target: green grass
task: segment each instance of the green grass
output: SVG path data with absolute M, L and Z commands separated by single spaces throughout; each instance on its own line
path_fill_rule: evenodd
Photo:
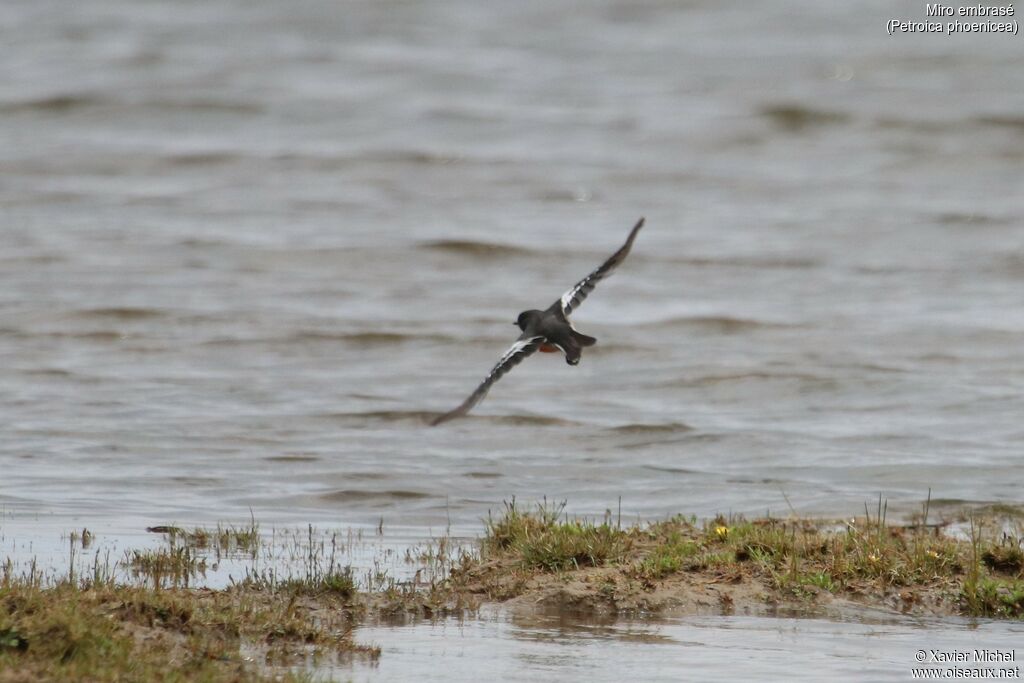
M 966 580 L 961 591 L 961 595 L 969 614 L 976 616 L 1012 618 L 1021 618 L 1024 614 L 1024 581 L 1003 578 L 989 577 Z
M 219 559 L 224 556 L 255 555 L 261 545 L 261 538 L 259 526 L 254 519 L 246 526 L 239 526 L 218 524 L 215 528 L 198 527 L 187 529 L 173 525 L 152 527 L 147 531 L 163 534 L 172 547 L 185 547 L 195 550 L 209 551 Z
M 773 589 L 799 597 L 806 596 L 811 588 L 835 594 L 863 595 L 908 589 L 932 591 L 941 596 L 959 596 L 959 611 L 967 615 L 1024 618 L 1024 555 L 1021 535 L 987 534 L 972 524 L 972 538 L 966 542 L 941 533 L 939 525 L 927 525 L 929 500 L 918 523 L 904 526 L 886 522 L 887 504 L 880 499 L 874 515 L 865 509 L 865 517 L 833 524 L 797 519 L 746 519 L 742 517 L 719 517 L 699 525 L 694 520 L 678 516 L 665 521 L 623 529 L 604 523 L 566 517 L 563 504 L 542 503 L 528 511 L 511 501 L 500 517 L 488 519 L 482 543 L 484 558 L 514 558 L 522 568 L 545 572 L 561 572 L 589 567 L 621 567 L 625 576 L 649 588 L 674 576 L 698 572 L 727 573 L 739 580 L 744 576 L 764 580 Z
M 986 548 L 981 554 L 980 559 L 989 569 L 1006 573 L 1019 575 L 1024 574 L 1024 553 L 1019 546 L 1011 545 L 1000 545 Z
M 237 590 L 220 591 L 162 590 L 122 586 L 85 587 L 68 583 L 47 588 L 9 583 L 0 588 L 0 680 L 193 681 L 303 680 L 286 671 L 270 673 L 253 667 L 242 653 L 242 646 L 262 650 L 269 661 L 302 661 L 310 651 L 357 652 L 374 659 L 380 652 L 355 644 L 352 638 L 353 618 L 347 601 L 330 601 L 313 610 L 276 596 Z
M 269 572 L 262 574 L 250 573 L 239 585 L 250 589 L 306 596 L 332 595 L 344 599 L 354 599 L 358 592 L 355 577 L 350 567 L 334 567 L 320 570 L 304 576 L 296 576 L 292 575 L 280 578 Z
M 483 544 L 485 552 L 511 551 L 518 555 L 525 566 L 551 571 L 561 571 L 616 562 L 624 556 L 628 546 L 628 535 L 608 522 L 596 524 L 588 520 L 563 518 L 564 503 L 557 505 L 540 504 L 533 513 L 520 510 L 514 500 L 506 505 L 505 514 L 496 521 L 491 519 L 487 522 Z
M 128 568 L 134 577 L 147 579 L 156 588 L 168 586 L 175 587 L 187 587 L 197 579 L 205 575 L 206 567 L 206 559 L 189 547 L 185 546 L 175 547 L 159 548 L 152 550 L 135 550 L 127 551 L 122 564 Z
M 119 563 L 94 555 L 92 570 L 75 568 L 77 546 L 85 546 L 86 532 L 70 536 L 70 569 L 63 577 L 40 569 L 34 561 L 26 568 L 17 568 L 9 558 L 0 565 L 0 682 L 46 680 L 122 681 L 127 680 L 190 681 L 309 680 L 309 675 L 295 673 L 291 668 L 332 656 L 377 658 L 379 650 L 358 645 L 353 638 L 354 625 L 364 609 L 353 571 L 337 562 L 338 540 L 309 528 L 302 533 L 283 533 L 277 538 L 261 538 L 256 524 L 241 528 L 219 525 L 215 529 L 160 527 L 153 530 L 163 535 L 163 543 L 153 548 L 126 551 Z M 201 582 L 208 567 L 231 553 L 252 559 L 248 576 L 222 591 L 190 588 Z M 257 574 L 254 568 L 264 562 L 270 567 Z M 255 664 L 252 655 L 271 668 Z
M 649 581 L 662 579 L 670 575 L 686 569 L 695 569 L 703 562 L 707 562 L 707 557 L 701 555 L 701 547 L 696 541 L 685 539 L 677 532 L 673 532 L 661 543 L 654 547 L 652 551 L 637 564 L 636 571 L 638 577 Z

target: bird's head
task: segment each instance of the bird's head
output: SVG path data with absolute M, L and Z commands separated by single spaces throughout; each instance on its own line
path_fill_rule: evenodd
M 514 324 L 518 326 L 521 330 L 525 331 L 527 327 L 534 318 L 542 312 L 535 310 L 528 310 L 520 313 Z

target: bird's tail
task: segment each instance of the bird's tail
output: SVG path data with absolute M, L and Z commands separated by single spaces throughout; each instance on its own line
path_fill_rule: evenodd
M 597 339 L 593 337 L 583 334 L 573 330 L 572 335 L 574 339 L 579 345 L 583 347 L 587 347 L 592 346 L 597 343 Z

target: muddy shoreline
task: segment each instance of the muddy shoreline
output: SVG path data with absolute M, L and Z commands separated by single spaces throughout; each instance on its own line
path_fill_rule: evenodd
M 582 615 L 706 614 L 768 616 L 783 614 L 821 615 L 868 609 L 923 616 L 1024 617 L 1023 511 L 1010 505 L 969 510 L 927 510 L 908 522 L 888 524 L 883 516 L 838 520 L 716 518 L 702 522 L 682 517 L 623 529 L 606 523 L 599 525 L 559 518 L 559 510 L 509 508 L 502 519 L 489 525 L 478 557 L 467 557 L 452 567 L 446 581 L 401 606 L 426 616 L 495 601 L 515 610 L 560 610 Z M 373 611 L 394 607 L 374 597 L 369 603 Z
M 56 578 L 37 569 L 22 572 L 8 558 L 0 570 L 0 681 L 57 680 L 116 680 L 126 675 L 162 675 L 168 661 L 181 665 L 181 680 L 305 680 L 321 666 L 358 661 L 373 664 L 381 654 L 380 646 L 359 640 L 363 625 L 408 623 L 454 616 L 471 619 L 496 605 L 514 614 L 557 614 L 602 624 L 621 618 L 692 615 L 798 616 L 858 620 L 866 614 L 1024 619 L 1024 510 L 1008 506 L 953 510 L 924 503 L 921 514 L 900 523 L 888 523 L 881 500 L 875 513 L 844 520 L 721 517 L 700 521 L 680 516 L 657 522 L 623 527 L 618 521 L 568 518 L 563 506 L 507 504 L 503 514 L 487 521 L 483 536 L 470 548 L 443 537 L 405 556 L 417 570 L 405 581 L 379 574 L 361 579 L 308 530 L 308 545 L 300 544 L 301 535 L 265 537 L 256 526 L 205 529 L 155 528 L 165 545 L 126 553 L 118 569 L 101 566 Z M 303 569 L 299 574 L 255 570 L 221 590 L 191 587 L 208 564 L 228 555 L 279 551 L 266 545 L 285 539 Z M 89 541 L 85 531 L 69 540 L 83 545 Z

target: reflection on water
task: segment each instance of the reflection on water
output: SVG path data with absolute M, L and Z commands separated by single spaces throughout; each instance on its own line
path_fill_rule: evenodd
M 1014 650 L 1024 632 L 1022 624 L 957 620 L 910 619 L 850 608 L 829 618 L 719 616 L 602 621 L 590 615 L 583 618 L 562 614 L 513 614 L 497 609 L 476 620 L 447 619 L 404 626 L 379 626 L 360 630 L 360 641 L 379 643 L 384 652 L 372 670 L 361 667 L 333 672 L 339 677 L 362 681 L 588 680 L 597 683 L 627 680 L 650 681 L 767 680 L 806 681 L 836 680 L 853 681 L 909 681 L 918 649 L 970 650 L 974 648 Z

